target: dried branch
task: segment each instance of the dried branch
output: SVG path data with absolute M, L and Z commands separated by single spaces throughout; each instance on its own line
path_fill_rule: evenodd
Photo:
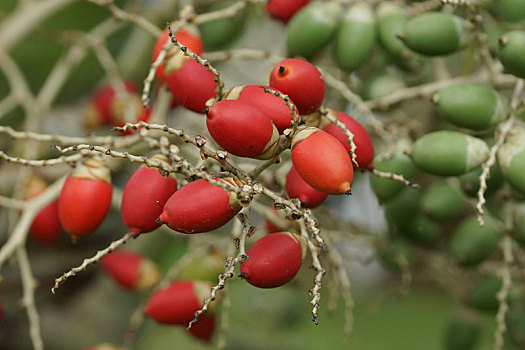
M 75 276 L 78 273 L 83 271 L 90 265 L 98 262 L 101 258 L 110 253 L 117 248 L 125 244 L 130 238 L 134 237 L 134 234 L 132 232 L 128 232 L 121 238 L 112 242 L 109 246 L 104 249 L 97 252 L 93 257 L 84 259 L 81 265 L 73 268 L 59 277 L 55 279 L 55 283 L 54 287 L 52 287 L 51 291 L 54 295 L 56 291 L 68 278 Z
M 397 181 L 402 183 L 406 186 L 408 186 L 414 188 L 418 188 L 419 186 L 418 184 L 414 183 L 409 180 L 405 179 L 402 175 L 393 173 L 380 171 L 374 168 L 370 170 L 374 176 L 380 177 L 381 178 L 385 178 Z

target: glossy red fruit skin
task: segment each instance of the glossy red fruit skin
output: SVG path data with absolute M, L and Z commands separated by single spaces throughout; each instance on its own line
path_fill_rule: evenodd
M 284 93 L 275 88 L 262 85 L 246 85 L 231 89 L 231 95 L 224 96 L 227 99 L 236 99 L 250 104 L 266 114 L 277 128 L 281 135 L 285 129 L 290 128 L 293 120 L 293 117 L 289 107 L 285 103 L 283 99 L 274 95 L 275 94 L 264 92 L 265 88 L 270 88 L 279 92 Z M 300 117 L 298 112 L 296 112 L 298 117 Z M 290 101 L 294 106 L 293 101 Z
M 139 254 L 121 250 L 116 250 L 103 257 L 101 262 L 104 269 L 109 275 L 122 286 L 127 289 L 134 289 L 139 280 L 140 274 L 140 267 L 145 258 Z
M 326 86 L 321 74 L 316 67 L 307 61 L 300 59 L 290 58 L 282 61 L 274 67 L 270 75 L 270 86 L 278 89 L 284 92 L 293 100 L 301 115 L 306 115 L 314 112 L 320 107 L 324 99 Z
M 337 115 L 337 119 L 344 124 L 350 132 L 354 134 L 354 143 L 356 146 L 356 160 L 359 166 L 359 169 L 368 169 L 373 167 L 374 147 L 371 138 L 363 126 L 350 116 L 342 112 L 332 111 Z M 348 138 L 339 127 L 333 124 L 331 124 L 323 130 L 333 136 L 340 141 L 348 152 L 352 149 L 348 142 Z
M 107 214 L 110 208 L 112 195 L 112 185 L 102 181 L 96 181 L 68 176 L 62 189 L 59 199 L 59 217 L 62 225 L 66 231 L 75 236 L 83 236 L 88 235 L 97 229 L 103 221 Z
M 129 179 L 124 189 L 123 194 L 121 208 L 122 218 L 126 226 L 135 234 L 151 232 L 161 225 L 155 221 L 160 216 L 167 201 L 177 189 L 177 181 L 172 177 L 164 177 L 156 170 L 152 168 L 139 168 Z
M 265 9 L 269 15 L 276 19 L 286 23 L 303 7 L 307 5 L 311 0 L 270 0 L 265 4 Z
M 203 50 L 203 46 L 201 38 L 198 35 L 194 34 L 187 30 L 183 29 L 179 29 L 175 35 L 175 37 L 180 43 L 188 48 L 191 52 L 195 53 L 201 57 Z M 154 62 L 160 53 L 165 44 L 169 38 L 169 30 L 166 28 L 159 37 L 156 42 L 153 51 L 152 62 Z M 161 64 L 157 69 L 156 74 L 157 79 L 161 82 L 164 82 L 166 80 L 165 73 L 165 64 Z M 171 57 L 176 54 L 182 54 L 177 46 L 174 44 L 170 48 L 166 56 L 165 62 Z
M 52 244 L 56 243 L 60 236 L 61 232 L 61 227 L 59 218 L 58 205 L 58 200 L 55 200 L 42 209 L 39 213 L 34 219 L 29 232 L 32 237 L 41 242 Z
M 273 142 L 272 137 L 274 134 L 274 127 L 271 120 L 262 112 L 252 105 L 238 100 L 223 100 L 213 104 L 207 113 L 206 124 L 209 132 L 217 144 L 228 152 L 241 157 L 256 157 L 262 155 L 265 151 L 269 142 Z
M 353 168 L 350 156 L 344 147 L 336 138 L 329 134 L 316 128 L 310 127 L 299 130 L 292 140 L 292 161 L 293 165 L 305 182 L 314 188 L 322 192 L 333 195 L 349 193 L 351 185 L 353 181 Z
M 167 84 L 174 97 L 175 101 L 186 108 L 197 113 L 204 113 L 206 106 L 206 101 L 217 96 L 215 91 L 217 84 L 214 80 L 213 74 L 207 70 L 204 66 L 191 59 L 183 64 L 181 68 L 168 74 L 167 79 Z
M 145 308 L 144 313 L 159 323 L 168 324 L 174 324 L 185 325 L 194 319 L 194 313 L 202 308 L 203 301 L 198 298 L 195 288 L 194 281 L 179 281 L 172 283 L 168 286 L 154 293 L 149 299 Z
M 314 208 L 318 206 L 324 202 L 328 196 L 328 194 L 319 191 L 312 187 L 302 179 L 302 178 L 295 168 L 292 166 L 286 177 L 286 190 L 290 198 L 298 198 L 301 202 L 302 207 L 309 208 Z
M 241 274 L 246 281 L 252 285 L 262 288 L 274 288 L 285 284 L 293 278 L 300 269 L 302 261 L 302 250 L 300 244 L 288 234 L 278 232 L 266 235 L 257 241 L 248 249 L 246 253 L 250 258 L 239 265 Z
M 199 319 L 197 323 L 193 324 L 188 333 L 194 337 L 202 340 L 206 342 L 206 343 L 210 343 L 214 333 L 215 329 L 215 315 L 203 315 L 205 314 L 199 316 Z
M 115 119 L 113 111 L 113 106 L 115 99 L 115 91 L 111 85 L 104 85 L 97 90 L 94 95 L 91 102 L 100 115 L 102 124 L 105 125 L 113 125 Z M 134 82 L 129 81 L 125 81 L 124 83 L 127 92 L 131 94 L 137 94 L 137 87 Z
M 227 192 L 222 188 L 218 186 L 214 186 L 204 178 L 190 183 L 182 187 L 170 197 L 166 203 L 160 216 L 160 221 L 168 226 L 177 232 L 189 234 L 207 232 L 214 230 L 224 225 L 232 219 L 240 209 L 241 206 L 231 205 Z

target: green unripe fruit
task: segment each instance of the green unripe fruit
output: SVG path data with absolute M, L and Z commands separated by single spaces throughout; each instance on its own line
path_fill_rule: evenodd
M 386 219 L 390 224 L 402 227 L 406 227 L 414 217 L 420 212 L 421 204 L 421 193 L 418 189 L 408 188 L 404 188 L 392 198 L 388 199 L 384 206 Z
M 396 35 L 402 31 L 409 18 L 404 8 L 394 3 L 388 2 L 381 2 L 377 9 L 377 30 L 378 40 L 387 53 L 391 56 L 395 63 L 397 65 L 404 69 L 415 69 L 419 67 L 420 63 L 413 52 L 408 49 Z
M 479 177 L 482 173 L 482 167 L 477 167 L 479 168 L 474 169 L 459 177 L 460 183 L 463 190 L 465 194 L 472 197 L 476 197 L 480 187 Z M 487 187 L 485 193 L 485 197 L 490 196 L 495 193 L 500 189 L 504 182 L 503 174 L 500 167 L 497 163 L 490 168 L 490 177 L 486 179 Z
M 476 217 L 471 217 L 464 220 L 458 228 L 454 232 L 451 241 L 451 253 L 457 260 L 459 264 L 466 266 L 475 266 L 477 265 L 492 255 L 496 249 L 500 238 L 499 232 L 495 230 L 486 219 L 485 225 L 480 227 Z
M 516 345 L 516 349 L 523 349 L 525 346 L 525 305 L 522 304 L 518 305 L 511 306 L 507 314 L 506 321 L 507 329 L 507 333 L 511 342 Z
M 469 317 L 462 315 L 455 315 L 448 322 L 445 335 L 445 350 L 469 350 L 474 349 L 480 337 L 481 332 L 481 328 L 480 324 Z
M 375 44 L 376 31 L 374 14 L 371 7 L 364 2 L 354 4 L 347 12 L 338 28 L 335 39 L 335 58 L 340 68 L 348 72 L 351 72 L 357 69 L 364 63 L 370 55 Z
M 328 44 L 335 30 L 339 20 L 340 6 L 335 3 L 330 3 L 312 2 L 311 4 L 304 7 L 292 18 L 287 27 L 287 49 L 290 56 L 298 56 L 310 57 L 319 51 Z
M 525 204 L 521 204 L 514 209 L 513 214 L 513 223 L 512 236 L 515 241 L 520 245 L 525 246 Z
M 496 295 L 502 286 L 502 281 L 500 277 L 494 276 L 490 276 L 477 283 L 470 291 L 468 297 L 468 301 L 469 305 L 478 310 L 483 311 L 487 311 L 494 312 L 498 310 L 499 304 L 498 300 L 496 299 Z
M 504 120 L 507 114 L 507 106 L 504 99 L 493 89 L 485 85 L 473 83 L 458 83 L 441 90 L 432 98 L 435 103 L 441 116 L 449 122 L 457 126 L 467 128 L 474 130 L 484 130 Z
M 246 21 L 246 11 L 241 11 L 231 18 L 222 18 L 200 24 L 199 27 L 204 48 L 213 50 L 228 46 L 243 33 L 243 28 Z M 234 2 L 229 1 L 227 2 L 215 3 L 207 10 L 210 12 L 222 9 L 232 5 Z
M 400 237 L 393 237 L 388 244 L 384 244 L 384 241 L 381 241 L 377 247 L 379 260 L 383 263 L 384 266 L 393 272 L 398 273 L 402 270 L 400 263 L 400 259 L 404 259 L 408 263 L 410 262 L 411 256 L 410 246 L 407 241 Z
M 374 161 L 374 167 L 378 170 L 402 175 L 406 178 L 411 178 L 414 171 L 414 165 L 411 159 L 404 154 L 398 153 L 391 158 L 378 161 Z M 397 181 L 390 179 L 371 176 L 370 180 L 371 186 L 379 201 L 383 202 L 394 196 L 402 190 L 404 186 L 403 184 Z
M 420 54 L 430 56 L 435 56 L 451 54 L 465 47 L 470 43 L 472 36 L 470 32 L 471 25 L 462 18 L 445 12 L 428 12 L 414 18 L 407 22 L 400 36 L 407 47 Z
M 412 145 L 411 156 L 416 166 L 428 173 L 441 176 L 455 176 L 460 175 L 480 165 L 489 158 L 489 149 L 486 143 L 482 140 L 456 131 L 443 130 L 429 133 L 420 138 Z
M 497 53 L 506 73 L 509 73 L 521 78 L 525 78 L 525 31 L 516 31 L 518 30 L 505 33 L 499 40 L 499 48 Z
M 506 142 L 500 149 L 498 153 L 498 160 L 503 172 L 505 179 L 510 183 L 513 188 L 523 195 L 525 195 L 525 135 L 517 133 L 517 135 L 508 137 Z M 523 133 L 523 129 L 518 129 L 517 131 L 521 130 Z
M 405 235 L 411 240 L 416 243 L 423 244 L 430 244 L 435 242 L 439 238 L 441 233 L 440 229 L 440 225 L 434 221 L 423 215 L 419 214 L 419 215 L 409 221 L 407 225 L 400 230 L 400 233 Z
M 501 0 L 500 7 L 500 11 L 502 19 L 507 22 L 513 23 L 525 20 L 525 1 L 521 0 Z
M 387 71 L 380 71 L 373 74 L 366 79 L 363 83 L 361 90 L 361 95 L 364 100 L 368 100 L 375 99 L 388 95 L 399 89 L 406 87 L 406 86 L 402 78 L 398 75 L 394 73 Z
M 423 197 L 422 209 L 424 213 L 434 220 L 441 222 L 446 222 L 456 218 L 462 213 L 465 206 L 465 202 L 461 193 L 451 186 L 446 183 L 436 183 L 429 188 Z

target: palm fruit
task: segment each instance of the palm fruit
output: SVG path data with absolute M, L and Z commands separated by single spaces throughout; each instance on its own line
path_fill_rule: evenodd
M 512 134 L 507 137 L 506 143 L 502 146 L 498 152 L 498 160 L 505 178 L 510 183 L 513 188 L 523 195 L 525 195 L 525 177 L 522 175 L 525 174 L 525 135 L 523 134 L 524 128 L 520 127 L 515 129 Z
M 472 307 L 478 310 L 483 311 L 487 311 L 494 312 L 498 310 L 499 304 L 496 295 L 502 287 L 502 281 L 500 277 L 496 276 L 490 276 L 485 278 L 479 282 L 469 291 L 468 298 L 468 304 Z
M 441 234 L 440 225 L 426 216 L 421 214 L 420 214 L 415 217 L 411 218 L 403 227 L 399 229 L 399 232 L 410 239 L 412 241 L 419 244 L 431 244 L 438 240 Z
M 483 140 L 456 131 L 443 130 L 431 132 L 425 135 L 416 141 L 412 146 L 411 154 L 410 155 L 417 167 L 424 171 L 434 175 L 445 176 L 455 176 L 463 174 L 468 171 L 475 168 L 488 159 L 489 153 L 489 149 L 487 145 Z
M 519 22 L 525 20 L 525 2 L 521 0 L 501 0 L 500 5 L 500 12 L 502 19 L 506 22 L 512 23 Z
M 172 229 L 178 232 L 190 234 L 212 231 L 228 223 L 240 210 L 241 206 L 237 199 L 235 194 L 225 190 L 222 187 L 213 185 L 205 179 L 201 179 L 190 183 L 182 187 L 169 198 L 164 207 L 163 212 L 159 218 L 160 222 L 167 225 Z M 217 180 L 233 186 L 239 186 L 241 185 L 231 178 L 217 179 Z
M 290 128 L 293 120 L 292 112 L 283 99 L 265 91 L 269 88 L 278 92 L 282 92 L 276 88 L 262 85 L 244 85 L 231 88 L 225 92 L 223 99 L 228 100 L 238 100 L 250 104 L 266 114 L 266 115 L 273 123 L 281 135 L 285 129 Z M 295 106 L 292 100 L 288 101 L 294 106 Z M 295 113 L 299 116 L 298 112 Z
M 334 50 L 335 48 L 335 58 L 340 68 L 348 72 L 351 72 L 359 68 L 367 59 L 370 56 L 376 41 L 376 28 L 375 17 L 371 6 L 364 2 L 352 5 L 343 18 L 336 32 Z
M 347 151 L 336 138 L 321 130 L 313 127 L 305 127 L 298 130 L 293 137 L 291 146 L 292 150 L 292 159 L 293 165 L 304 180 L 312 187 L 322 192 L 329 194 L 350 194 L 350 188 L 353 181 L 353 167 L 351 159 Z
M 435 102 L 440 115 L 449 122 L 457 126 L 474 130 L 485 130 L 491 127 L 505 119 L 508 111 L 506 102 L 495 90 L 483 84 L 471 83 L 468 82 L 455 84 L 441 90 L 433 96 L 433 102 Z
M 520 204 L 514 208 L 513 213 L 513 226 L 511 234 L 513 238 L 516 242 L 522 246 L 525 246 L 525 204 Z
M 454 231 L 450 244 L 451 254 L 457 259 L 458 263 L 464 266 L 475 266 L 477 265 L 492 255 L 496 249 L 501 236 L 499 232 L 487 221 L 484 226 L 480 226 L 476 217 L 468 217 Z
M 407 264 L 411 260 L 411 255 L 410 244 L 402 237 L 396 235 L 392 237 L 386 242 L 388 240 L 378 240 L 378 244 L 376 248 L 380 262 L 387 268 L 393 272 L 397 273 L 401 272 L 402 268 L 401 264 L 401 260 L 405 260 Z
M 402 175 L 406 178 L 412 177 L 415 169 L 414 164 L 410 157 L 406 156 L 403 152 L 410 147 L 406 140 L 399 140 L 398 149 L 391 158 L 374 161 L 374 168 L 380 171 L 389 172 Z M 370 179 L 372 189 L 380 202 L 384 202 L 390 198 L 392 198 L 404 188 L 404 185 L 398 181 L 390 179 L 373 176 Z
M 297 198 L 301 201 L 301 206 L 307 208 L 314 208 L 318 206 L 324 202 L 328 196 L 328 194 L 319 191 L 315 189 L 306 183 L 301 177 L 295 168 L 292 166 L 289 171 L 286 177 L 286 189 L 287 193 L 290 198 Z
M 249 157 L 261 159 L 268 159 L 274 156 L 279 144 L 279 133 L 276 127 L 263 111 L 252 105 L 238 100 L 223 100 L 213 104 L 207 111 L 206 125 L 213 139 L 223 148 L 228 152 L 235 155 L 243 157 Z
M 523 53 L 525 50 L 525 31 L 516 30 L 505 33 L 499 40 L 499 48 L 497 53 L 506 73 L 512 74 L 520 78 L 525 78 L 525 56 Z
M 345 113 L 336 111 L 331 109 L 327 109 L 328 112 L 340 122 L 344 124 L 347 128 L 354 136 L 353 141 L 356 147 L 355 151 L 356 161 L 360 169 L 368 169 L 373 167 L 374 147 L 371 139 L 366 129 L 353 118 Z M 336 125 L 330 124 L 323 130 L 338 139 L 349 153 L 351 150 L 351 146 L 348 140 L 348 136 Z
M 301 266 L 303 257 L 306 251 L 306 241 L 301 237 L 295 234 L 287 232 L 269 234 L 256 241 L 246 252 L 249 258 L 240 264 L 241 276 L 250 284 L 260 288 L 272 288 L 282 286 L 291 280 L 299 270 Z
M 479 168 L 474 169 L 459 177 L 460 183 L 464 193 L 472 197 L 476 197 L 480 187 L 479 177 L 482 173 L 482 167 L 477 167 Z M 495 193 L 500 189 L 504 182 L 503 174 L 500 167 L 498 163 L 490 167 L 490 176 L 487 180 L 487 188 L 485 192 L 485 197 L 489 196 Z
M 202 281 L 191 281 L 180 281 L 174 282 L 162 289 L 152 294 L 147 303 L 144 310 L 145 315 L 153 319 L 158 323 L 171 324 L 186 325 L 195 318 L 194 313 L 202 308 L 203 302 L 209 295 L 211 287 L 210 283 Z M 216 305 L 213 302 L 210 306 Z
M 481 325 L 471 317 L 457 314 L 453 316 L 448 322 L 445 335 L 445 350 L 470 350 L 474 349 L 480 338 L 481 332 Z
M 420 66 L 420 59 L 414 52 L 410 51 L 396 35 L 401 32 L 408 21 L 409 17 L 404 8 L 392 2 L 381 2 L 377 9 L 377 33 L 379 42 L 395 63 L 397 65 L 404 69 L 414 69 Z
M 332 2 L 327 3 L 317 2 L 314 2 L 302 8 L 292 19 L 288 24 L 287 29 L 287 48 L 289 56 L 297 56 L 310 57 L 319 51 L 328 44 L 334 33 L 337 25 L 341 8 L 339 4 Z
M 422 209 L 425 214 L 434 220 L 440 222 L 447 222 L 456 218 L 462 213 L 465 207 L 465 201 L 460 192 L 448 184 L 444 182 L 442 183 L 436 183 L 429 187 L 423 197 L 422 204 Z
M 471 29 L 472 25 L 462 18 L 449 13 L 441 12 L 427 12 L 411 19 L 405 25 L 403 30 L 398 36 L 405 44 L 409 48 L 413 51 L 422 55 L 431 56 L 447 55 L 455 52 L 465 47 L 470 43 L 472 38 Z
M 421 190 L 405 187 L 398 193 L 394 197 L 387 200 L 384 205 L 386 219 L 389 223 L 397 226 L 406 227 L 415 216 L 420 212 L 421 206 Z
M 199 25 L 203 45 L 206 50 L 213 50 L 228 46 L 238 38 L 243 33 L 247 15 L 246 11 L 240 10 L 236 15 L 232 17 L 216 19 Z M 224 2 L 218 2 L 211 5 L 207 10 L 207 12 L 211 12 L 223 9 L 230 6 L 236 2 L 233 1 L 228 1 Z
M 268 0 L 265 6 L 265 9 L 268 14 L 274 18 L 283 22 L 286 23 L 302 8 L 308 4 L 311 0 Z
M 508 338 L 511 343 L 515 345 L 517 349 L 521 349 L 525 347 L 525 305 L 523 304 L 511 306 L 509 310 L 506 318 L 506 322 Z
M 402 78 L 397 74 L 392 72 L 383 70 L 378 72 L 374 73 L 365 79 L 361 88 L 360 93 L 361 97 L 365 100 L 370 100 L 379 98 L 390 94 L 394 92 L 399 89 L 405 88 L 406 85 Z
M 138 253 L 122 250 L 116 250 L 102 258 L 101 262 L 104 269 L 118 284 L 127 289 L 136 291 L 140 291 L 149 289 L 156 285 L 161 280 L 161 275 L 157 266 L 151 261 Z

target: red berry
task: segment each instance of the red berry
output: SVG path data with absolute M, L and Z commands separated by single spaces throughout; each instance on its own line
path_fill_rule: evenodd
M 299 130 L 294 136 L 292 140 L 292 159 L 293 165 L 305 182 L 314 188 L 328 194 L 349 194 L 351 185 L 353 181 L 353 168 L 350 156 L 346 150 L 336 138 L 321 130 L 313 127 L 306 127 Z
M 201 315 L 196 323 L 193 324 L 189 331 L 189 334 L 208 343 L 210 342 L 215 330 L 215 316 L 211 314 L 209 315 Z
M 111 253 L 103 257 L 101 262 L 104 269 L 118 284 L 127 289 L 140 291 L 151 288 L 160 280 L 160 273 L 157 267 L 149 260 L 144 257 L 140 254 L 128 251 L 120 250 L 116 250 Z
M 107 214 L 111 206 L 112 188 L 109 169 L 101 158 L 93 158 L 84 161 L 79 164 L 67 178 L 61 191 L 59 198 L 59 216 L 62 227 L 76 239 L 82 236 L 88 235 L 95 231 L 103 221 Z
M 240 270 L 243 277 L 247 282 L 257 287 L 264 288 L 271 288 L 283 285 L 291 280 L 299 270 L 302 262 L 302 247 L 301 238 L 297 235 L 286 232 L 287 233 L 273 233 L 265 236 L 258 240 L 247 250 L 248 260 L 240 264 Z
M 360 169 L 368 169 L 373 167 L 374 149 L 372 141 L 366 130 L 354 119 L 350 116 L 342 112 L 338 112 L 333 110 L 328 110 L 332 115 L 336 116 L 339 121 L 343 123 L 354 136 L 354 143 L 356 146 L 355 155 L 356 153 L 356 160 Z M 351 152 L 351 147 L 348 142 L 348 138 L 339 127 L 331 123 L 324 131 L 335 137 L 341 142 L 348 152 Z
M 163 212 L 160 216 L 160 220 L 163 224 L 167 224 L 171 229 L 183 233 L 198 233 L 212 231 L 224 225 L 228 222 L 238 213 L 241 208 L 236 199 L 235 194 L 228 194 L 226 190 L 218 186 L 214 186 L 204 178 L 190 183 L 182 187 L 169 198 L 164 207 Z M 219 181 L 227 182 L 232 185 L 236 185 L 232 179 L 219 179 Z
M 167 324 L 173 324 L 186 325 L 195 318 L 194 313 L 202 308 L 203 302 L 210 294 L 211 284 L 201 281 L 180 281 L 172 283 L 168 286 L 154 293 L 148 301 L 144 311 L 146 315 L 152 318 L 157 322 Z
M 58 212 L 58 200 L 54 200 L 41 210 L 34 219 L 30 228 L 29 233 L 32 237 L 41 242 L 52 244 L 56 243 L 61 233 L 61 227 Z M 37 176 L 33 176 L 29 181 L 28 188 L 26 195 L 26 199 L 34 198 L 44 191 L 47 185 L 42 179 Z
M 95 92 L 91 101 L 88 105 L 85 115 L 84 122 L 85 126 L 89 128 L 98 127 L 102 125 L 111 126 L 122 126 L 127 122 L 136 122 L 149 119 L 149 114 L 143 109 L 136 85 L 130 81 L 124 81 L 125 89 L 128 94 L 124 101 L 117 98 L 117 95 L 112 85 L 105 85 L 101 87 Z M 133 119 L 127 120 L 125 119 L 129 107 L 133 113 Z
M 135 234 L 151 232 L 161 225 L 155 220 L 160 216 L 167 201 L 177 189 L 177 182 L 173 175 L 166 177 L 162 176 L 156 169 L 150 168 L 140 168 L 131 176 L 126 185 L 123 192 L 121 210 L 124 223 Z M 160 161 L 167 161 L 165 159 Z
M 326 86 L 321 74 L 314 65 L 305 60 L 290 58 L 282 61 L 275 66 L 270 75 L 270 86 L 279 89 L 288 95 L 293 100 L 301 115 L 306 115 L 314 112 L 320 107 L 324 99 Z
M 215 78 L 212 73 L 208 71 L 205 67 L 194 60 L 190 59 L 183 64 L 180 68 L 167 74 L 167 84 L 177 103 L 197 113 L 204 113 L 206 106 L 206 102 L 210 99 L 216 97 L 216 90 L 217 84 L 214 80 Z
M 186 56 L 185 56 L 175 44 L 171 44 L 168 50 L 163 63 L 158 67 L 156 73 L 157 79 L 161 82 L 165 81 L 165 69 L 166 65 L 169 72 L 175 70 L 174 67 L 182 65 L 183 61 L 190 60 L 192 59 Z M 179 29 L 175 35 L 175 37 L 180 43 L 188 48 L 192 52 L 200 56 L 202 55 L 203 47 L 198 29 L 194 26 L 190 26 L 185 29 Z M 152 62 L 156 60 L 162 49 L 169 39 L 169 30 L 165 29 L 156 41 L 153 51 Z
M 257 85 L 245 85 L 241 86 L 235 87 L 225 93 L 224 99 L 237 100 L 250 104 L 266 114 L 271 120 L 277 128 L 281 135 L 285 129 L 290 128 L 293 117 L 289 107 L 286 105 L 284 100 L 271 93 L 268 93 L 264 91 L 269 86 Z M 281 92 L 275 88 L 270 88 L 279 92 Z M 298 111 L 297 114 L 299 116 Z
M 269 0 L 265 6 L 266 11 L 274 18 L 279 20 L 285 23 L 289 21 L 299 10 L 308 4 L 311 0 Z
M 268 117 L 256 107 L 247 103 L 236 100 L 224 100 L 214 103 L 209 109 L 206 120 L 207 127 L 213 139 L 223 148 L 228 152 L 241 157 L 255 157 L 261 159 L 268 159 L 273 156 L 278 146 L 279 136 L 277 129 Z
M 328 194 L 319 191 L 312 187 L 304 181 L 295 168 L 292 166 L 286 177 L 286 190 L 290 198 L 297 198 L 301 201 L 301 205 L 306 208 L 314 208 L 324 202 L 328 196 Z

